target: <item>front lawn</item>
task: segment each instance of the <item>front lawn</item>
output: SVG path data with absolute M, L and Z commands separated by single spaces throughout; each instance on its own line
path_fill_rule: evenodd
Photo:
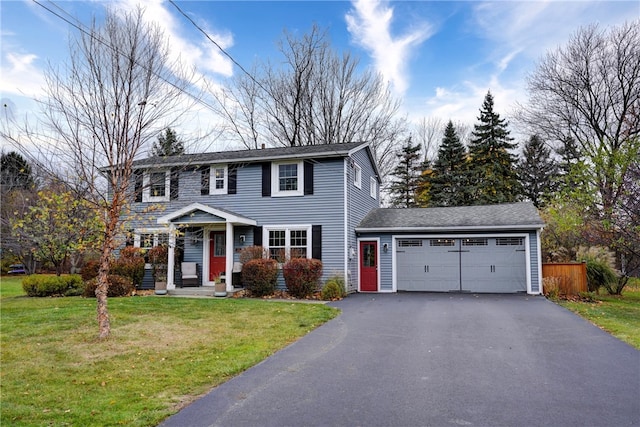
M 575 312 L 620 339 L 639 349 L 640 349 L 640 279 L 631 279 L 631 283 L 626 286 L 621 296 L 617 296 L 602 294 L 595 296 L 596 302 L 558 301 L 561 305 Z
M 337 310 L 320 304 L 283 303 L 246 299 L 194 299 L 151 296 L 108 299 L 112 328 L 112 338 L 98 342 L 94 300 L 77 297 L 59 298 L 30 298 L 23 296 L 19 278 L 3 278 L 0 284 L 1 360 L 0 381 L 1 409 L 0 424 L 13 426 L 52 425 L 98 426 L 113 425 L 153 426 L 212 388 L 252 366 L 337 315 Z

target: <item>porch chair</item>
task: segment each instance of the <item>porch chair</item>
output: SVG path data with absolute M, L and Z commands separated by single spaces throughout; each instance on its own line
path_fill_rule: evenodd
M 181 267 L 182 287 L 191 286 L 200 286 L 200 279 L 197 270 L 197 263 L 193 262 L 182 262 Z

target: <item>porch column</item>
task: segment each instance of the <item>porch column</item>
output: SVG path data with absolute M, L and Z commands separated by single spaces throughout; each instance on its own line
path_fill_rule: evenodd
M 226 225 L 226 264 L 225 268 L 226 282 L 226 290 L 229 292 L 233 290 L 232 278 L 233 274 L 232 273 L 234 254 L 234 227 L 233 223 L 227 222 Z
M 168 250 L 167 271 L 167 289 L 171 290 L 175 289 L 174 273 L 175 267 L 175 251 L 176 237 L 175 233 L 176 231 L 174 223 L 169 223 L 169 246 Z

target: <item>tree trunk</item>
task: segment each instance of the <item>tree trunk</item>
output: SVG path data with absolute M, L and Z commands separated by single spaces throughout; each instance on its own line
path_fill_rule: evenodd
M 110 333 L 110 319 L 107 304 L 108 283 L 109 263 L 110 255 L 111 251 L 108 245 L 105 244 L 100 259 L 100 263 L 95 294 L 97 299 L 97 318 L 99 329 L 99 339 L 105 339 L 109 337 Z
M 97 285 L 95 293 L 97 300 L 97 318 L 99 329 L 99 339 L 105 339 L 109 337 L 110 333 L 110 319 L 107 306 L 108 286 L 109 288 L 108 278 L 110 266 L 110 260 L 114 245 L 114 241 L 120 214 L 119 202 L 120 198 L 115 195 L 108 212 L 108 218 L 105 227 L 105 232 L 97 280 Z

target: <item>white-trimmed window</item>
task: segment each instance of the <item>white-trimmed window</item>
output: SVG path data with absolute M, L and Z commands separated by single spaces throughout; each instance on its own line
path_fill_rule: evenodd
M 276 260 L 281 264 L 292 258 L 311 258 L 311 238 L 312 234 L 310 225 L 302 225 L 300 226 L 272 226 L 264 227 L 264 232 L 263 241 L 267 243 L 266 247 L 270 258 Z
M 375 177 L 370 177 L 370 195 L 373 199 L 377 199 L 377 181 Z
M 227 165 L 215 165 L 211 166 L 210 175 L 210 185 L 209 194 L 227 194 L 228 176 L 228 169 Z
M 161 230 L 144 230 L 136 231 L 134 235 L 134 247 L 138 247 L 144 249 L 149 249 L 156 246 L 169 244 L 169 232 L 163 229 Z
M 295 196 L 299 196 L 303 195 L 303 180 L 304 170 L 302 161 L 292 162 L 272 163 L 272 171 L 271 175 L 272 183 L 272 196 L 276 197 Z
M 143 202 L 164 202 L 170 200 L 170 173 L 166 170 L 161 170 L 159 171 L 155 171 L 145 172 L 143 179 Z
M 357 164 L 354 164 L 354 184 L 357 188 L 361 188 L 362 184 L 362 171 L 361 167 Z

